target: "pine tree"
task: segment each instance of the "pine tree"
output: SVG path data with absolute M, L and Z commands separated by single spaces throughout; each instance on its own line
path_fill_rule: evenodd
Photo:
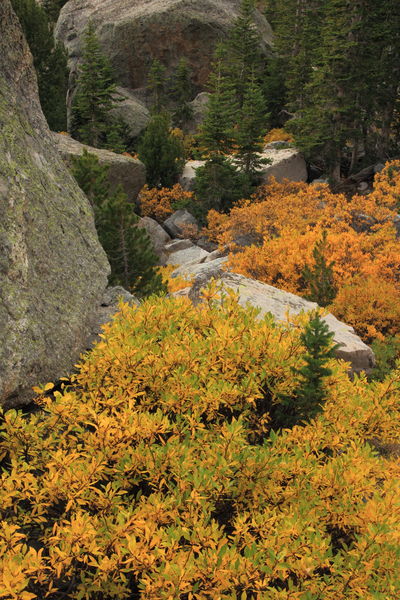
M 121 186 L 111 191 L 107 176 L 108 169 L 100 164 L 96 156 L 84 150 L 81 156 L 74 158 L 72 172 L 79 185 L 90 201 L 94 211 L 96 227 L 100 241 L 106 253 L 111 266 L 111 282 L 116 285 L 122 285 L 137 296 L 143 296 L 164 291 L 161 275 L 155 269 L 158 261 L 147 233 L 144 229 L 137 226 L 138 217 L 134 212 L 132 204 L 128 202 L 127 197 Z
M 334 281 L 334 275 L 333 271 L 334 261 L 327 262 L 326 257 L 326 252 L 328 244 L 327 239 L 327 233 L 324 229 L 321 240 L 317 241 L 314 247 L 313 252 L 314 263 L 311 267 L 307 265 L 303 270 L 302 275 L 305 281 L 308 285 L 310 289 L 310 293 L 305 297 L 309 300 L 318 303 L 318 306 L 325 307 L 332 303 L 337 294 L 337 290 Z
M 132 205 L 127 200 L 127 196 L 120 185 L 115 192 L 108 197 L 96 210 L 97 225 L 100 241 L 106 253 L 111 266 L 111 283 L 115 285 L 122 285 L 132 293 L 140 297 L 164 291 L 161 275 L 156 271 L 157 259 L 146 231 L 137 225 L 139 219 L 132 209 Z
M 275 118 L 278 118 L 278 109 L 294 114 L 305 106 L 307 86 L 311 78 L 315 61 L 315 56 L 320 47 L 321 41 L 322 10 L 324 6 L 324 0 L 269 0 L 267 4 L 266 15 L 274 29 L 274 56 L 269 62 L 268 68 L 267 89 L 269 103 L 274 108 Z
M 254 20 L 255 0 L 242 0 L 239 15 L 235 21 L 225 43 L 225 63 L 226 73 L 230 80 L 235 92 L 236 98 L 239 108 L 243 107 L 244 100 L 247 88 L 251 80 L 255 79 L 260 84 L 262 80 L 265 72 L 265 56 L 263 56 L 261 49 L 261 38 L 255 26 Z
M 377 159 L 383 161 L 387 160 L 390 156 L 398 155 L 400 150 L 399 135 L 400 73 L 400 6 L 397 0 L 381 0 L 374 5 L 374 11 L 370 13 L 369 40 L 368 44 L 373 48 L 372 63 L 369 74 L 369 87 L 374 89 L 372 94 L 374 119 L 370 121 L 367 138 L 364 143 L 366 151 L 371 161 Z
M 97 156 L 84 149 L 82 155 L 72 158 L 72 173 L 80 187 L 87 197 L 94 209 L 102 204 L 111 193 L 108 180 L 108 167 L 100 164 Z
M 66 99 L 68 84 L 67 55 L 63 44 L 57 43 L 48 57 L 46 67 L 42 73 L 38 74 L 39 94 L 42 108 L 50 129 L 57 132 L 66 130 L 67 125 Z
M 231 81 L 224 72 L 224 67 L 226 56 L 226 50 L 221 46 L 216 49 L 215 61 L 213 65 L 213 70 L 210 76 L 209 85 L 210 96 L 204 121 L 200 129 L 200 135 L 201 143 L 207 154 L 211 157 L 229 154 L 233 149 L 235 145 L 235 139 L 234 126 L 238 118 L 239 107 L 236 100 L 234 88 Z
M 154 114 L 146 128 L 139 146 L 138 154 L 140 159 L 145 164 L 147 172 L 147 182 L 150 187 L 170 187 L 176 183 L 184 165 L 184 148 L 181 140 L 170 132 L 170 123 L 169 116 L 163 112 L 159 114 Z
M 61 131 L 66 129 L 67 123 L 66 98 L 68 82 L 67 56 L 64 47 L 60 44 L 55 44 L 53 36 L 53 29 L 45 11 L 35 0 L 12 0 L 13 7 L 19 19 L 33 57 L 34 66 L 37 74 L 40 102 L 50 128 L 55 131 Z
M 257 83 L 254 77 L 249 80 L 244 96 L 243 103 L 235 132 L 235 139 L 237 148 L 235 161 L 250 179 L 255 180 L 258 172 L 262 166 L 268 162 L 260 156 L 264 146 L 264 132 L 266 128 L 267 119 L 266 110 L 266 102 L 260 86 Z
M 111 114 L 112 109 L 117 105 L 118 97 L 110 62 L 102 52 L 93 23 L 90 23 L 85 33 L 82 60 L 77 84 L 77 88 L 72 107 L 72 121 L 71 132 L 74 137 L 83 143 L 96 147 L 106 146 L 110 129 L 115 125 L 115 121 Z
M 325 365 L 334 356 L 339 345 L 333 343 L 334 334 L 330 332 L 327 324 L 321 317 L 318 311 L 310 314 L 310 319 L 300 337 L 301 341 L 306 349 L 306 353 L 303 357 L 304 364 L 301 368 L 293 370 L 298 379 L 298 386 L 293 396 L 280 398 L 280 402 L 274 406 L 271 412 L 272 428 L 291 427 L 313 418 L 321 411 L 322 404 L 326 396 L 324 385 L 324 379 L 332 374 L 332 370 Z
M 224 71 L 226 55 L 226 50 L 223 46 L 219 46 L 216 51 L 215 60 L 209 82 L 209 88 L 211 93 L 205 118 L 200 130 L 200 137 L 201 143 L 207 157 L 206 163 L 196 171 L 195 190 L 196 194 L 206 209 L 228 210 L 235 201 L 245 196 L 250 189 L 249 178 L 244 174 L 239 172 L 237 166 L 226 156 L 231 153 L 235 147 L 235 125 L 237 121 L 239 110 L 234 89 L 231 81 Z
M 219 211 L 228 212 L 236 201 L 250 196 L 251 190 L 251 181 L 247 174 L 240 171 L 230 158 L 222 155 L 213 155 L 204 165 L 196 169 L 196 175 L 194 189 L 196 196 L 201 202 L 205 213 L 212 208 Z
M 173 121 L 175 125 L 181 128 L 193 117 L 193 111 L 189 103 L 192 96 L 192 85 L 190 77 L 190 70 L 186 59 L 182 58 L 179 62 L 171 84 L 170 96 L 175 101 L 175 107 L 173 113 Z
M 200 139 L 207 158 L 206 165 L 197 170 L 195 188 L 199 197 L 209 208 L 213 207 L 222 210 L 228 210 L 236 200 L 246 196 L 251 192 L 251 184 L 258 169 L 264 161 L 258 155 L 263 146 L 262 138 L 266 128 L 266 107 L 261 85 L 265 65 L 261 50 L 261 41 L 254 24 L 254 0 L 242 0 L 240 13 L 234 24 L 226 42 L 218 46 L 209 82 L 210 96 L 207 112 L 200 131 Z M 235 161 L 226 157 L 236 151 Z M 239 165 L 244 172 L 238 171 Z
M 333 182 L 340 182 L 344 160 L 347 156 L 346 147 L 351 149 L 349 172 L 355 167 L 364 132 L 367 128 L 372 115 L 371 106 L 372 96 L 369 87 L 369 73 L 372 65 L 369 45 L 371 16 L 374 12 L 375 0 L 361 0 L 349 4 L 348 0 L 326 0 L 324 7 L 320 49 L 316 55 L 311 78 L 307 88 L 307 98 L 299 119 L 294 120 L 292 124 L 298 144 L 308 158 L 322 157 Z
M 157 114 L 164 110 L 166 98 L 166 69 L 158 59 L 154 59 L 149 70 L 147 86 L 150 91 L 152 99 L 152 113 Z

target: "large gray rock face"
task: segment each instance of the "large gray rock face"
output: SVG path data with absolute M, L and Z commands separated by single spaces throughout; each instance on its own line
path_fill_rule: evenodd
M 279 321 L 285 321 L 287 313 L 296 315 L 303 311 L 308 312 L 316 309 L 318 305 L 295 295 L 260 282 L 226 270 L 225 265 L 227 258 L 220 258 L 212 261 L 194 265 L 184 264 L 173 272 L 173 276 L 181 276 L 193 282 L 191 286 L 175 294 L 178 295 L 186 295 L 195 303 L 199 301 L 201 289 L 206 285 L 211 278 L 219 279 L 225 287 L 232 289 L 238 294 L 239 303 L 244 306 L 248 303 L 260 309 L 260 316 L 270 313 Z M 336 353 L 337 357 L 350 363 L 352 371 L 357 373 L 363 371 L 370 372 L 376 362 L 372 351 L 355 333 L 353 328 L 338 320 L 331 314 L 327 314 L 324 318 L 330 329 L 334 334 L 334 339 L 340 346 Z
M 279 148 L 266 148 L 262 154 L 262 158 L 270 160 L 271 164 L 264 165 L 260 173 L 261 183 L 268 183 L 269 178 L 273 176 L 279 183 L 285 179 L 296 182 L 306 182 L 308 177 L 307 166 L 304 158 L 296 148 L 279 149 Z
M 127 133 L 131 139 L 135 139 L 143 132 L 150 120 L 150 112 L 146 107 L 130 90 L 121 87 L 117 87 L 117 91 L 120 99 L 116 105 L 112 112 L 115 117 L 123 121 L 127 126 Z
M 145 229 L 152 243 L 155 253 L 159 259 L 159 264 L 164 265 L 166 264 L 167 256 L 164 250 L 165 245 L 169 243 L 171 239 L 170 235 L 164 230 L 158 222 L 153 219 L 146 216 L 139 219 L 138 226 Z
M 285 179 L 296 182 L 306 182 L 308 177 L 306 161 L 296 148 L 288 148 L 284 149 L 274 148 L 270 148 L 264 150 L 260 157 L 271 162 L 262 166 L 258 173 L 261 185 L 268 183 L 269 178 L 273 176 L 279 183 Z M 183 171 L 179 179 L 180 185 L 187 191 L 193 191 L 195 183 L 196 174 L 196 170 L 205 164 L 205 160 L 190 160 L 185 163 Z
M 213 51 L 217 42 L 227 31 L 238 14 L 241 0 L 69 0 L 62 10 L 56 28 L 56 37 L 66 45 L 69 52 L 73 86 L 82 49 L 82 35 L 89 22 L 93 22 L 105 53 L 110 57 L 119 86 L 130 89 L 141 88 L 146 85 L 148 71 L 153 59 L 159 59 L 167 68 L 167 76 L 176 67 L 181 57 L 186 57 L 193 73 L 193 82 L 199 91 L 203 88 L 208 78 Z M 255 11 L 255 17 L 266 51 L 272 39 L 272 32 L 268 23 L 259 11 Z
M 185 209 L 181 209 L 176 211 L 171 215 L 164 221 L 163 225 L 167 232 L 173 237 L 180 237 L 186 233 L 185 229 L 189 227 L 197 231 L 198 229 L 198 224 L 196 219 Z
M 73 163 L 73 159 L 82 155 L 84 149 L 93 154 L 98 158 L 100 165 L 107 167 L 108 182 L 113 190 L 119 185 L 121 184 L 130 201 L 136 200 L 139 192 L 146 182 L 146 170 L 144 164 L 140 161 L 129 156 L 115 153 L 107 150 L 94 148 L 80 143 L 67 135 L 54 133 L 53 138 L 64 161 L 70 168 Z
M 106 285 L 109 266 L 96 234 L 91 207 L 60 159 L 40 108 L 36 81 L 30 53 L 9 0 L 1 0 L 0 5 L 0 297 L 0 405 L 19 405 L 30 398 L 32 386 L 67 374 L 86 346 L 86 339 Z

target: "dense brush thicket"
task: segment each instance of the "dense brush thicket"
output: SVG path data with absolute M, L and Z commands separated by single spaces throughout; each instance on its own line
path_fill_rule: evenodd
M 228 215 L 211 210 L 208 215 L 208 234 L 223 247 L 227 245 L 231 250 L 230 264 L 233 270 L 266 283 L 309 298 L 329 307 L 336 316 L 352 325 L 366 342 L 400 334 L 400 291 L 398 275 L 400 266 L 400 251 L 396 223 L 398 218 L 400 181 L 399 173 L 400 161 L 392 161 L 376 176 L 374 189 L 369 195 L 355 195 L 350 199 L 343 194 L 333 194 L 327 184 L 312 185 L 292 182 L 277 183 L 271 179 L 268 185 L 259 187 L 249 200 L 244 200 L 234 206 Z M 245 235 L 249 245 L 244 247 L 237 243 Z
M 210 287 L 204 303 L 195 309 L 186 299 L 150 298 L 138 310 L 124 305 L 93 353 L 84 358 L 73 384 L 40 401 L 40 410 L 26 417 L 12 410 L 4 414 L 0 440 L 2 467 L 0 491 L 0 598 L 18 600 L 98 599 L 197 600 L 225 598 L 240 600 L 392 600 L 400 596 L 400 514 L 399 463 L 394 454 L 399 433 L 399 371 L 382 383 L 369 384 L 364 376 L 350 382 L 344 365 L 329 359 L 331 374 L 323 378 L 325 401 L 322 412 L 310 422 L 274 432 L 271 414 L 282 398 L 295 397 L 306 349 L 300 327 L 278 326 L 269 318 L 258 320 L 256 310 L 240 307 L 232 296 L 221 305 L 215 301 L 217 290 Z

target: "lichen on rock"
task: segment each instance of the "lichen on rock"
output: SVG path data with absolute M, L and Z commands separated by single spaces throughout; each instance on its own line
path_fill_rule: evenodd
M 40 107 L 36 79 L 29 50 L 9 0 L 3 0 L 0 4 L 0 296 L 0 404 L 15 405 L 26 402 L 32 395 L 31 389 L 34 384 L 65 375 L 84 349 L 94 315 L 107 283 L 109 268 L 106 257 L 98 241 L 91 206 L 59 158 Z

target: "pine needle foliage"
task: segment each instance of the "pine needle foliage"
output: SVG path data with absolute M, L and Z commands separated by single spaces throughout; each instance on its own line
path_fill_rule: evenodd
M 298 379 L 298 386 L 292 397 L 284 398 L 273 413 L 272 422 L 275 427 L 286 427 L 295 425 L 314 418 L 322 409 L 322 404 L 327 395 L 324 385 L 325 378 L 332 375 L 332 370 L 326 365 L 334 356 L 339 345 L 333 343 L 334 334 L 330 332 L 327 324 L 322 318 L 318 310 L 311 314 L 309 320 L 300 336 L 301 341 L 306 351 L 303 356 L 304 364 L 300 368 L 296 368 L 292 371 Z
M 166 107 L 164 107 L 166 99 L 166 69 L 162 63 L 157 59 L 153 59 L 148 75 L 147 85 L 151 95 L 152 101 L 152 112 L 155 114 L 159 113 Z
M 120 125 L 113 116 L 111 111 L 115 108 L 119 100 L 110 62 L 102 51 L 93 22 L 89 24 L 84 35 L 82 60 L 79 73 L 76 92 L 72 103 L 71 132 L 73 137 L 84 143 L 96 148 L 114 146 L 118 145 L 118 149 L 122 150 L 123 142 L 115 138 L 121 135 Z
M 326 255 L 327 245 L 327 231 L 324 229 L 321 239 L 314 244 L 313 254 L 314 264 L 305 266 L 302 273 L 304 279 L 309 287 L 310 291 L 306 298 L 317 303 L 320 307 L 325 307 L 331 304 L 336 297 L 337 291 L 334 281 L 334 261 L 327 261 Z
M 171 81 L 169 95 L 171 97 L 175 104 L 172 117 L 174 125 L 182 129 L 193 117 L 193 110 L 190 104 L 190 100 L 192 99 L 193 86 L 191 80 L 191 71 L 188 62 L 185 58 L 181 58 Z
M 147 172 L 147 182 L 150 187 L 171 187 L 176 183 L 179 176 L 183 169 L 184 163 L 184 147 L 180 138 L 172 133 L 170 129 L 170 119 L 167 113 L 158 113 L 153 115 L 144 133 L 139 145 L 138 154 L 141 161 L 145 164 Z
M 68 83 L 67 55 L 63 45 L 54 41 L 53 26 L 44 9 L 34 0 L 12 0 L 13 7 L 19 19 L 33 57 L 34 66 L 37 74 L 40 101 L 42 109 L 50 128 L 54 131 L 65 131 L 67 124 L 67 118 L 66 99 Z
M 141 297 L 160 292 L 164 290 L 161 277 L 156 270 L 158 259 L 155 253 L 148 235 L 145 229 L 137 226 L 139 220 L 138 216 L 134 213 L 132 205 L 127 201 L 127 197 L 122 187 L 118 186 L 114 193 L 109 196 L 97 209 L 97 221 L 100 241 L 108 257 L 111 267 L 111 283 L 115 285 L 121 285 L 136 295 Z
M 115 190 L 111 189 L 107 179 L 107 167 L 101 166 L 96 156 L 84 150 L 82 156 L 75 158 L 72 172 L 81 188 L 90 200 L 94 210 L 96 228 L 102 245 L 107 255 L 111 268 L 111 283 L 115 285 L 121 285 L 134 294 L 140 297 L 164 291 L 161 275 L 157 271 L 158 258 L 155 253 L 150 239 L 145 229 L 137 226 L 139 218 L 135 213 L 133 205 L 128 201 L 127 196 L 122 187 L 118 186 Z

